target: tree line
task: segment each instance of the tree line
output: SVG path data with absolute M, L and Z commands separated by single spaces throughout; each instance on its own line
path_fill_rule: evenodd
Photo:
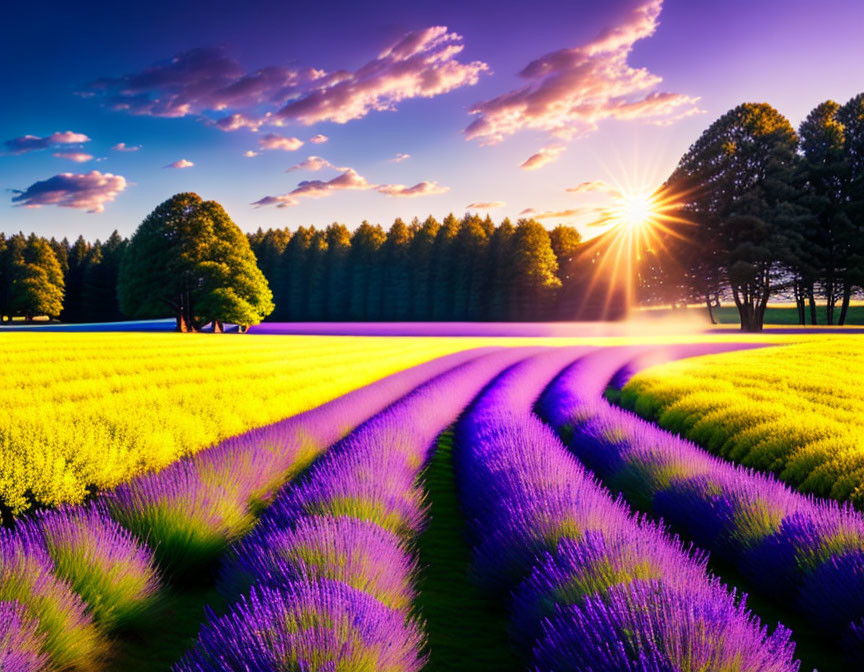
M 731 297 L 739 311 L 742 330 L 761 331 L 768 300 L 787 297 L 795 301 L 800 324 L 817 324 L 816 300 L 825 302 L 827 324 L 845 324 L 852 295 L 864 286 L 864 93 L 842 105 L 830 100 L 816 106 L 796 131 L 782 114 L 768 104 L 742 104 L 720 117 L 692 145 L 662 189 L 660 199 L 677 202 L 677 208 L 643 258 L 640 276 L 641 297 L 648 303 L 674 303 L 703 302 L 710 313 L 721 297 Z
M 311 227 L 259 230 L 250 235 L 251 246 L 273 292 L 276 309 L 270 319 L 280 321 L 355 320 L 359 321 L 532 320 L 563 318 L 561 300 L 570 277 L 565 272 L 582 239 L 573 227 L 559 226 L 550 231 L 533 219 L 521 219 L 514 224 L 507 218 L 496 226 L 491 219 L 471 214 L 459 218 L 450 213 L 439 222 L 433 217 L 407 223 L 397 218 L 388 229 L 365 221 L 352 232 L 338 222 L 321 229 Z

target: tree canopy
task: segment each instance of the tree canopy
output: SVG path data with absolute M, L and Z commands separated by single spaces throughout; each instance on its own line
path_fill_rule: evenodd
M 217 331 L 225 321 L 245 327 L 259 322 L 273 311 L 272 294 L 266 279 L 258 267 L 248 239 L 217 202 L 203 200 L 195 193 L 180 193 L 160 204 L 142 223 L 131 238 L 119 272 L 118 293 L 123 312 L 134 318 L 160 317 L 170 310 L 175 316 L 179 331 L 194 331 L 211 322 Z

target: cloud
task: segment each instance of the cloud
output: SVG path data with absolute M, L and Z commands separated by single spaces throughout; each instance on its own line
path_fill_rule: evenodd
M 406 153 L 397 153 L 396 156 L 391 159 L 390 158 L 390 162 L 397 163 L 399 163 L 409 158 L 410 158 L 411 155 Z
M 129 146 L 124 142 L 120 142 L 112 147 L 111 149 L 116 151 L 127 152 L 133 152 L 138 151 L 141 147 L 140 145 L 136 146 Z
M 309 156 L 307 159 L 287 169 L 286 172 L 292 172 L 298 170 L 303 170 L 316 172 L 324 168 L 336 168 L 343 171 L 350 169 L 346 168 L 338 168 L 322 157 L 314 156 Z
M 55 152 L 53 155 L 54 157 L 67 159 L 79 163 L 87 162 L 91 160 L 95 157 L 90 154 L 82 152 Z
M 595 210 L 595 208 L 575 208 L 556 211 L 545 211 L 533 214 L 533 219 L 560 219 L 571 218 L 579 216 Z
M 524 161 L 520 166 L 523 170 L 536 170 L 549 163 L 553 162 L 565 151 L 565 147 L 561 146 L 552 146 L 539 149 L 539 151 Z
M 308 142 L 315 144 L 321 144 L 327 142 L 329 138 L 322 134 L 317 134 L 309 138 Z
M 259 153 L 253 150 L 247 150 L 243 155 L 247 158 L 252 158 L 258 156 Z
M 369 182 L 355 170 L 351 168 L 337 168 L 343 172 L 330 180 L 313 180 L 301 181 L 296 188 L 287 194 L 275 196 L 267 196 L 251 204 L 257 208 L 273 205 L 280 207 L 287 207 L 298 205 L 301 198 L 320 198 L 329 196 L 338 191 L 347 190 L 375 191 L 393 197 L 414 197 L 444 193 L 450 188 L 440 186 L 436 182 L 424 181 L 409 187 L 404 185 L 392 184 L 375 185 Z M 328 163 L 329 167 L 335 167 Z
M 221 130 L 231 131 L 246 128 L 257 130 L 263 125 L 277 125 L 291 120 L 308 126 L 324 120 L 342 123 L 363 117 L 374 110 L 393 110 L 400 101 L 413 98 L 430 98 L 463 86 L 475 84 L 488 67 L 483 61 L 461 62 L 458 57 L 464 47 L 461 36 L 441 25 L 407 33 L 392 46 L 355 70 L 343 69 L 330 72 L 312 67 L 272 66 L 248 73 L 221 49 L 199 48 L 183 52 L 140 71 L 117 78 L 103 78 L 90 83 L 79 95 L 101 98 L 109 107 L 136 115 L 167 117 L 202 116 Z M 213 113 L 226 113 L 221 116 L 213 120 Z
M 506 205 L 506 202 L 500 201 L 495 201 L 491 202 L 473 202 L 466 206 L 466 209 L 486 210 L 491 209 L 502 207 Z
M 533 208 L 527 208 L 518 213 L 521 215 L 532 214 L 536 212 L 538 212 Z
M 20 137 L 5 141 L 4 145 L 8 151 L 14 154 L 22 154 L 27 152 L 45 149 L 56 145 L 77 144 L 89 142 L 90 138 L 84 134 L 68 131 L 63 132 L 55 132 L 49 136 L 43 137 L 28 134 Z
M 519 74 L 527 82 L 524 86 L 477 104 L 470 111 L 477 117 L 465 130 L 466 139 L 478 139 L 482 144 L 493 144 L 523 129 L 541 130 L 559 139 L 568 140 L 594 131 L 600 122 L 607 119 L 642 119 L 657 122 L 700 112 L 695 105 L 699 99 L 682 94 L 652 91 L 662 82 L 662 78 L 644 68 L 634 68 L 627 63 L 635 42 L 653 35 L 657 27 L 663 0 L 636 0 L 626 17 L 620 24 L 604 30 L 593 40 L 581 46 L 551 52 L 528 64 Z
M 94 213 L 103 212 L 105 203 L 113 201 L 120 192 L 124 191 L 128 183 L 124 177 L 94 170 L 83 174 L 63 173 L 33 184 L 24 190 L 13 190 L 18 194 L 12 197 L 12 201 L 21 207 L 36 208 L 46 205 L 54 205 L 85 210 Z
M 192 167 L 195 165 L 193 162 L 186 159 L 180 159 L 163 167 L 165 168 L 182 169 Z
M 295 151 L 305 144 L 296 137 L 286 137 L 273 133 L 269 133 L 260 138 L 258 142 L 259 146 L 262 150 L 272 150 Z
M 435 195 L 445 193 L 449 191 L 449 187 L 441 186 L 436 182 L 432 181 L 423 181 L 410 187 L 397 184 L 390 184 L 380 185 L 375 188 L 377 192 L 393 197 L 416 197 L 428 195 Z
M 580 183 L 573 187 L 566 189 L 566 192 L 575 193 L 586 193 L 599 192 L 612 197 L 621 197 L 621 191 L 609 184 L 603 180 L 593 180 Z

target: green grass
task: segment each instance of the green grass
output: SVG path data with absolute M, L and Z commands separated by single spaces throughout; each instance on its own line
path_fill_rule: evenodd
M 463 536 L 465 527 L 457 496 L 452 463 L 453 436 L 451 432 L 446 432 L 439 437 L 437 448 L 425 475 L 426 490 L 430 505 L 430 524 L 417 543 L 421 568 L 417 605 L 427 624 L 430 658 L 425 672 L 505 672 L 525 669 L 511 649 L 507 636 L 508 618 L 503 606 L 487 599 L 470 581 L 471 552 Z

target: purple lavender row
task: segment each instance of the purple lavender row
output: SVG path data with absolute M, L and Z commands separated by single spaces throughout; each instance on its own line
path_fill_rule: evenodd
M 413 612 L 416 564 L 410 545 L 424 524 L 425 510 L 420 476 L 437 436 L 452 423 L 467 404 L 500 370 L 536 350 L 504 349 L 463 364 L 427 382 L 359 427 L 316 462 L 298 483 L 282 491 L 261 518 L 257 527 L 236 546 L 222 574 L 221 589 L 229 595 L 241 595 L 225 616 L 210 615 L 195 646 L 175 668 L 179 672 L 288 669 L 321 672 L 333 670 L 366 670 L 419 671 L 425 664 L 423 628 Z
M 299 416 L 232 438 L 177 465 L 134 481 L 104 495 L 95 505 L 70 506 L 19 520 L 14 530 L 0 530 L 0 601 L 17 600 L 25 622 L 36 628 L 41 653 L 55 669 L 99 670 L 108 647 L 108 632 L 135 624 L 159 598 L 160 583 L 152 551 L 109 516 L 109 512 L 141 538 L 146 538 L 170 569 L 191 568 L 209 560 L 247 526 L 268 493 L 283 483 L 290 475 L 355 426 L 425 380 L 477 356 L 485 351 L 468 351 L 436 360 L 398 373 Z M 33 643 L 12 638 L 3 654 L 27 659 Z
M 847 506 L 801 494 L 770 476 L 711 455 L 693 443 L 665 431 L 631 413 L 611 405 L 601 397 L 603 386 L 632 352 L 609 350 L 585 357 L 563 373 L 549 388 L 540 401 L 541 414 L 560 432 L 572 435 L 569 445 L 572 451 L 614 491 L 621 493 L 638 508 L 659 517 L 687 539 L 737 567 L 755 588 L 777 603 L 800 612 L 822 635 L 835 640 L 845 639 L 855 657 L 864 654 L 864 516 Z
M 38 672 L 44 669 L 47 664 L 47 657 L 42 651 L 42 643 L 44 638 L 37 633 L 37 622 L 15 601 L 0 601 L 0 623 L 2 627 L 0 631 L 0 669 L 9 672 Z
M 739 672 L 795 672 L 798 668 L 789 631 L 781 626 L 772 634 L 744 607 L 744 601 L 707 573 L 703 556 L 691 554 L 657 525 L 635 516 L 621 500 L 614 500 L 568 452 L 551 429 L 531 413 L 531 405 L 558 371 L 569 363 L 558 352 L 529 360 L 504 372 L 457 425 L 455 458 L 463 505 L 472 528 L 476 575 L 489 591 L 512 596 L 511 613 L 512 637 L 529 656 L 530 669 L 536 671 L 644 672 L 733 669 Z
M 189 575 L 215 561 L 228 546 L 251 528 L 258 513 L 276 490 L 307 466 L 328 447 L 360 424 L 421 383 L 482 353 L 482 349 L 451 354 L 400 372 L 342 396 L 314 409 L 225 440 L 213 447 L 176 462 L 161 471 L 143 475 L 108 492 L 105 497 L 113 517 L 152 546 L 162 567 L 174 575 Z

